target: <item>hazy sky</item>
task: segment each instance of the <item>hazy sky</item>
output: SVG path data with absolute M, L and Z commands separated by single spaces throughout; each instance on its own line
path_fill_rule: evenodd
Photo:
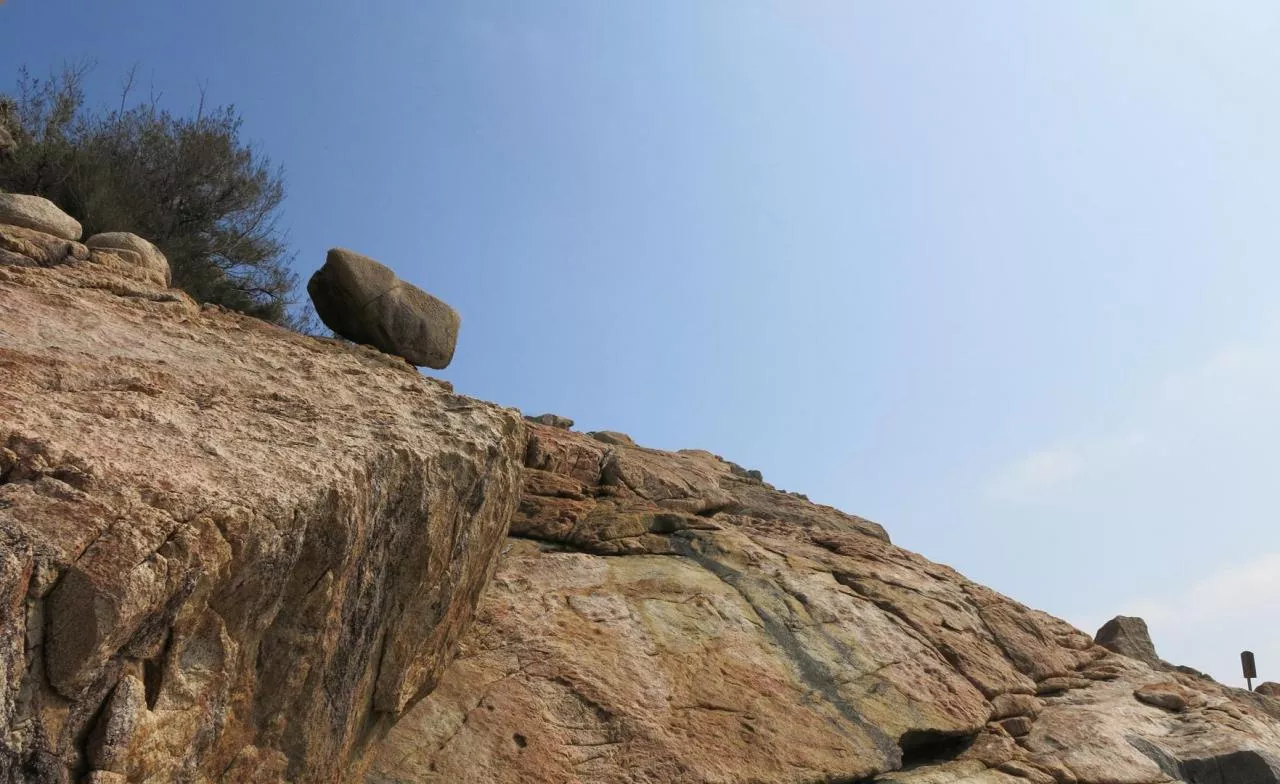
M 1280 681 L 1280 37 L 1280 6 L 1270 2 L 758 2 L 718 0 L 535 2 L 82 2 L 11 0 L 0 7 L 0 76 L 93 57 L 92 99 L 111 103 L 130 64 L 176 110 L 194 106 L 200 82 L 214 102 L 238 104 L 248 136 L 288 170 L 287 224 L 305 277 L 335 244 L 367 252 L 455 306 L 464 318 L 457 358 L 442 375 L 466 394 L 577 419 L 580 429 L 623 429 L 647 446 L 706 448 L 764 472 L 767 480 L 883 523 L 897 542 L 1090 630 L 1119 611 L 1145 614 L 1162 655 L 1239 683 L 1238 651 L 1253 648 L 1263 676 Z

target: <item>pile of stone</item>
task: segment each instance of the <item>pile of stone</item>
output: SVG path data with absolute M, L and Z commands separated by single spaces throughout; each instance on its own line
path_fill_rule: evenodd
M 329 251 L 324 265 L 310 279 L 307 289 L 322 321 L 338 335 L 402 358 L 415 365 L 439 369 L 449 366 L 454 354 L 461 318 L 452 307 L 421 289 L 399 279 L 391 269 L 370 258 L 349 250 L 336 248 Z M 0 193 L 0 226 L 9 227 L 9 243 L 24 242 L 12 229 L 48 235 L 39 244 L 48 249 L 50 236 L 67 242 L 45 255 L 45 264 L 91 259 L 94 252 L 110 253 L 134 268 L 138 276 L 162 287 L 172 285 L 170 262 L 152 242 L 129 232 L 98 233 L 81 243 L 83 229 L 80 223 L 46 198 L 32 195 Z M 11 253 L 0 243 L 0 254 L 9 254 L 15 264 L 21 254 Z
M 97 233 L 81 243 L 83 229 L 80 223 L 49 200 L 35 195 L 0 193 L 0 228 L 5 229 L 0 246 L 0 251 L 17 264 L 19 255 L 6 246 L 12 244 L 29 248 L 34 243 L 46 251 L 40 256 L 47 264 L 61 263 L 68 259 L 87 260 L 106 255 L 113 256 L 130 267 L 136 276 L 161 286 L 171 285 L 171 272 L 168 260 L 155 245 L 138 235 L 126 232 Z M 34 232 L 36 236 L 28 236 L 25 232 Z

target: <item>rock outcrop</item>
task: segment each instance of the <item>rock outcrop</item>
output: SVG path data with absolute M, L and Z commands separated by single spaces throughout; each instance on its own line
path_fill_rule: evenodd
M 407 714 L 378 746 L 366 780 L 370 784 L 445 782 L 718 782 L 872 782 L 906 784 L 1131 784 L 1276 782 L 1280 747 L 1280 703 L 1113 653 L 1069 625 L 969 581 L 955 571 L 893 546 L 880 526 L 778 491 L 705 451 L 666 453 L 534 425 L 526 458 L 524 492 L 498 574 L 479 605 L 478 621 L 438 688 Z
M 327 782 L 359 780 L 364 748 L 434 685 L 471 620 L 481 588 L 488 583 L 516 501 L 526 427 L 518 413 L 454 395 L 447 386 L 371 349 L 298 335 L 162 288 L 138 254 L 97 248 L 23 228 L 0 226 L 0 720 L 0 782 Z
M 1277 784 L 1280 780 L 1280 699 L 1228 687 L 1160 661 L 1135 624 L 1117 620 L 1110 651 L 1083 633 L 893 544 L 881 526 L 774 488 L 759 474 L 707 452 L 647 450 L 617 432 L 574 433 L 564 417 L 535 418 L 466 398 L 374 349 L 299 335 L 168 291 L 144 252 L 0 224 L 0 784 L 325 783 L 764 784 Z
M 571 430 L 574 424 L 574 420 L 552 413 L 545 413 L 538 415 L 526 415 L 525 419 L 531 422 L 565 430 Z
M 151 242 L 135 234 L 127 232 L 109 232 L 97 234 L 89 238 L 85 243 L 89 248 L 96 249 L 114 250 L 126 254 L 136 254 L 136 259 L 130 258 L 140 269 L 145 271 L 149 280 L 159 286 L 169 286 L 172 278 L 169 262 L 162 252 Z
M 50 201 L 42 197 L 31 195 L 8 193 L 0 193 L 0 224 L 25 228 L 51 235 L 64 240 L 78 241 L 82 235 L 81 224 Z
M 444 302 L 414 286 L 401 281 L 391 269 L 367 257 L 349 250 L 336 248 L 329 251 L 324 266 L 313 275 L 308 284 L 308 292 L 322 321 L 336 333 L 355 342 L 371 345 L 387 353 L 401 357 L 415 365 L 439 369 L 449 366 L 454 354 L 460 322 L 458 314 Z
M 1160 665 L 1162 661 L 1157 654 L 1146 623 L 1142 618 L 1130 616 L 1117 616 L 1099 628 L 1095 636 L 1095 643 L 1116 653 L 1154 665 Z

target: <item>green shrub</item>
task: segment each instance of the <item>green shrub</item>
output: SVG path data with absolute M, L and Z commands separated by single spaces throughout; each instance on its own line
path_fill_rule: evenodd
M 46 79 L 34 78 L 22 68 L 13 93 L 1 99 L 0 126 L 6 126 L 12 143 L 6 146 L 0 129 L 0 189 L 45 196 L 83 223 L 86 236 L 105 231 L 131 231 L 153 241 L 169 258 L 175 284 L 202 302 L 213 303 L 303 330 L 315 323 L 297 307 L 298 279 L 289 267 L 292 256 L 277 220 L 285 193 L 283 171 L 241 137 L 242 120 L 233 105 L 206 110 L 203 102 L 185 117 L 157 107 L 157 95 L 149 101 L 132 102 L 133 72 L 125 79 L 118 108 L 88 106 L 82 85 L 88 66 L 78 66 Z

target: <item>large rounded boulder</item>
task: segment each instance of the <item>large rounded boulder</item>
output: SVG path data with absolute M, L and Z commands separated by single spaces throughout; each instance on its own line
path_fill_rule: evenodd
M 40 196 L 10 193 L 0 193 L 0 223 L 38 231 L 71 241 L 79 241 L 82 235 L 82 228 L 81 224 L 50 201 Z
M 146 271 L 147 276 L 160 285 L 168 286 L 171 282 L 171 270 L 167 258 L 154 244 L 142 237 L 128 232 L 109 232 L 93 235 L 85 243 L 90 249 L 110 250 L 118 253 L 122 251 L 126 254 L 132 254 L 129 259 Z
M 414 365 L 440 369 L 448 366 L 454 353 L 460 321 L 458 314 L 446 303 L 418 288 L 399 279 L 391 269 L 370 258 L 346 249 L 336 248 L 329 251 L 324 266 L 313 275 L 308 284 L 308 292 L 322 321 L 337 334 L 356 342 L 371 345 L 386 353 L 400 356 Z

